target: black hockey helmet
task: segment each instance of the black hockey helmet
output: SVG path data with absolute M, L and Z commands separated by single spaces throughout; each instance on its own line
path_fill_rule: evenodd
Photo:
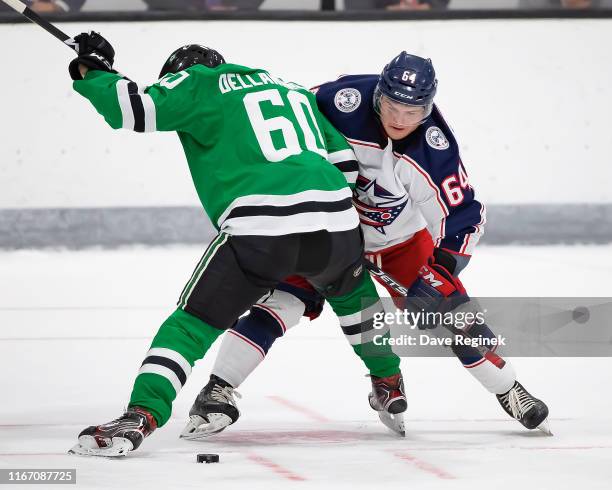
M 225 63 L 225 60 L 221 54 L 215 50 L 198 44 L 191 44 L 180 47 L 171 54 L 163 66 L 159 76 L 160 78 L 169 73 L 176 73 L 198 64 L 213 68 Z

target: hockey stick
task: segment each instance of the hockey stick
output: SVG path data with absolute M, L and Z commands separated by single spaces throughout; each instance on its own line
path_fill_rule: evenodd
M 63 43 L 70 48 L 76 51 L 76 44 L 72 42 L 72 38 L 48 21 L 41 17 L 20 0 L 0 0 L 9 6 L 13 9 L 44 29 Z
M 372 262 L 364 258 L 365 267 L 370 271 L 370 273 L 393 290 L 404 297 L 408 297 L 408 290 L 404 287 L 391 276 L 382 270 Z M 478 344 L 472 346 L 487 360 L 501 370 L 506 364 L 505 360 L 485 346 Z M 452 325 L 445 325 L 443 326 L 456 336 L 460 336 L 469 339 L 473 339 L 475 338 L 466 332 Z

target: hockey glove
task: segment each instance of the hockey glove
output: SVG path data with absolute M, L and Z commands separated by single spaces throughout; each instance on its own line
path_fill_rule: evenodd
M 457 264 L 457 260 L 455 254 L 443 249 L 439 248 L 434 248 L 433 253 L 435 263 L 442 266 L 449 272 L 454 275 Z
M 112 72 L 112 68 L 114 61 L 115 51 L 109 42 L 98 33 L 91 31 L 88 33 L 82 33 L 74 37 L 74 41 L 76 44 L 75 49 L 78 55 L 69 65 L 69 71 L 70 75 L 73 80 L 83 80 L 79 68 L 81 64 L 93 70 Z
M 455 277 L 443 266 L 434 261 L 433 257 L 419 270 L 418 277 L 408 290 L 405 309 L 416 314 L 422 312 L 416 325 L 420 329 L 435 328 L 439 324 L 429 319 L 437 317 L 429 314 L 434 313 L 443 315 L 453 310 L 460 305 L 469 301 L 469 297 L 464 287 L 459 279 Z

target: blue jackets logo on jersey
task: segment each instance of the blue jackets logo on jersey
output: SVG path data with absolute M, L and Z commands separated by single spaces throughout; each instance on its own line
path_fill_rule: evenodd
M 360 216 L 360 220 L 362 224 L 374 227 L 380 234 L 385 234 L 384 227 L 393 223 L 406 206 L 408 200 L 405 195 L 399 197 L 395 196 L 384 188 L 376 183 L 376 178 L 372 181 L 363 176 L 359 175 L 356 184 L 356 189 L 366 194 L 372 192 L 374 197 L 385 199 L 384 206 L 373 206 L 365 203 L 357 197 L 357 193 L 354 194 L 353 203 Z
M 443 133 L 439 127 L 432 126 L 427 129 L 426 134 L 426 139 L 428 144 L 433 148 L 439 150 L 443 150 L 448 149 L 450 145 L 448 140 Z
M 345 88 L 338 91 L 335 96 L 334 101 L 337 108 L 342 112 L 347 113 L 351 112 L 355 110 L 360 106 L 362 98 L 360 93 L 357 89 L 351 88 Z

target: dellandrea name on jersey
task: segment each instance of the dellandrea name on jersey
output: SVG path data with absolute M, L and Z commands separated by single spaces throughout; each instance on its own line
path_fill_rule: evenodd
M 197 65 L 176 73 L 169 73 L 153 85 L 142 87 L 118 74 L 96 71 L 89 71 L 84 80 L 74 82 L 74 89 L 87 98 L 113 128 L 123 128 L 139 132 L 156 131 L 176 131 L 182 144 L 199 198 L 211 220 L 220 231 L 235 235 L 281 235 L 322 230 L 343 231 L 355 228 L 360 223 L 352 204 L 352 193 L 346 179 L 355 181 L 357 165 L 353 151 L 344 138 L 317 109 L 315 96 L 308 90 L 294 83 L 287 83 L 263 70 L 232 64 L 223 64 L 215 68 Z
M 403 140 L 393 141 L 387 137 L 373 108 L 374 91 L 379 77 L 375 75 L 350 75 L 314 88 L 319 108 L 335 127 L 347 138 L 359 161 L 359 172 L 356 183 L 353 202 L 359 213 L 368 251 L 377 251 L 407 240 L 426 225 L 432 235 L 435 245 L 459 253 L 470 255 L 482 233 L 485 220 L 485 208 L 476 198 L 459 153 L 458 145 L 452 132 L 435 104 L 432 113 L 422 125 Z
M 281 85 L 291 90 L 303 89 L 303 87 L 291 82 L 286 82 L 277 77 L 274 77 L 267 72 L 263 71 L 252 74 L 245 74 L 243 78 L 239 73 L 222 73 L 219 77 L 219 89 L 222 94 L 232 91 L 242 90 L 269 84 L 274 85 Z

